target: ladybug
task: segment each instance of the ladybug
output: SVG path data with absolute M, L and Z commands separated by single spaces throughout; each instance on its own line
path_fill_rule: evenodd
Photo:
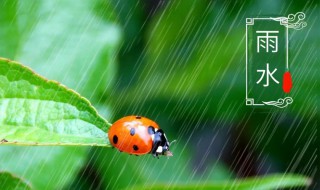
M 145 117 L 137 116 L 127 116 L 118 120 L 113 124 L 109 130 L 108 135 L 109 141 L 111 142 L 112 146 L 117 148 L 120 152 L 124 152 L 135 155 L 141 155 L 150 153 L 155 157 L 159 158 L 158 155 L 173 156 L 169 149 L 170 144 L 166 137 L 165 133 L 159 127 L 155 122 Z

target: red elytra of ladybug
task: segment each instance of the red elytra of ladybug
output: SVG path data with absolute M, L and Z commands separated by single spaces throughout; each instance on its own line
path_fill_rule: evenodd
M 288 71 L 284 73 L 283 78 L 283 83 L 282 87 L 284 92 L 286 93 L 290 93 L 291 90 L 293 85 L 292 83 L 292 79 L 291 75 L 289 71 Z
M 162 129 L 160 129 L 157 123 L 145 117 L 137 116 L 127 116 L 118 120 L 111 126 L 109 130 L 108 135 L 109 140 L 113 147 L 117 148 L 120 152 L 124 152 L 135 155 L 151 154 L 155 157 L 159 158 L 158 155 L 173 156 L 169 148 L 170 144 L 166 137 L 166 136 Z

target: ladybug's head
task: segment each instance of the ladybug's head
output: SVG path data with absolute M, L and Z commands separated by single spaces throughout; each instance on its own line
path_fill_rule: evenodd
M 166 136 L 162 129 L 157 129 L 159 130 L 155 131 L 153 141 L 153 145 L 152 152 L 153 156 L 158 157 L 158 155 L 173 156 L 173 155 L 169 148 L 170 146 L 170 144 L 166 137 Z

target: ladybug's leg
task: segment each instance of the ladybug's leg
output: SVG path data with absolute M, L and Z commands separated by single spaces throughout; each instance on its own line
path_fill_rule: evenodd
M 152 154 L 153 156 L 154 157 L 159 159 L 158 153 L 154 153 Z

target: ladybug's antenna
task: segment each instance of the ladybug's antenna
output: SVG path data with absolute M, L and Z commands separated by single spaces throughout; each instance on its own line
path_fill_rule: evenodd
M 177 140 L 173 140 L 170 144 L 171 147 L 173 143 L 177 142 Z

